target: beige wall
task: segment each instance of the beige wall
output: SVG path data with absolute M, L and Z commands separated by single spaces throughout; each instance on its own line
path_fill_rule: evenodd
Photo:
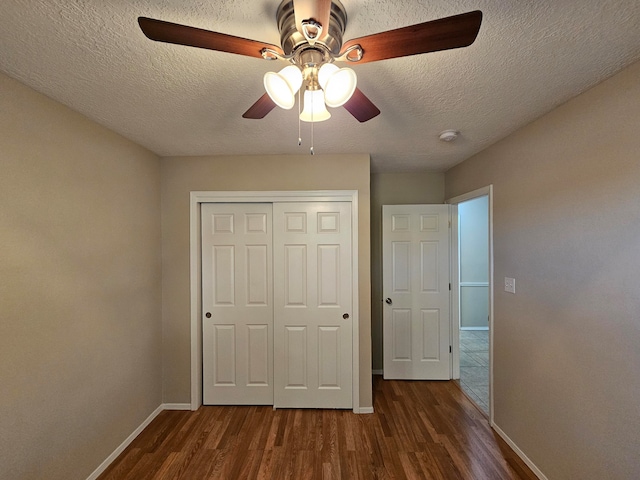
M 160 166 L 158 157 L 0 73 L 0 329 L 0 480 L 44 479 L 84 479 L 161 404 L 160 239 Z
M 495 315 L 494 334 L 494 394 L 495 422 L 550 479 L 640 479 L 640 174 L 640 62 L 623 71 L 446 173 L 446 196 L 451 197 L 490 184 L 494 184 Z M 516 294 L 506 294 L 501 287 L 505 276 L 516 277 Z
M 380 173 L 371 175 L 371 275 L 372 293 L 371 297 L 373 370 L 382 370 L 383 366 L 382 351 L 382 252 L 381 248 L 382 232 L 382 205 L 415 204 L 440 204 L 444 202 L 444 173 Z
M 163 299 L 164 352 L 163 359 L 165 402 L 190 402 L 190 350 L 189 195 L 190 191 L 270 191 L 303 190 L 359 190 L 359 274 L 360 320 L 359 324 L 360 344 L 360 403 L 363 408 L 372 405 L 371 381 L 370 274 L 370 171 L 368 155 L 301 155 L 297 156 L 194 157 L 166 158 L 162 160 Z

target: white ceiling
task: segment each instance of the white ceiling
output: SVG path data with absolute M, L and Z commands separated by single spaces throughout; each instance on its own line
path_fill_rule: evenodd
M 383 113 L 362 125 L 343 109 L 333 109 L 331 120 L 315 124 L 315 153 L 371 153 L 373 172 L 446 170 L 640 58 L 640 0 L 342 0 L 349 16 L 344 40 L 478 9 L 485 15 L 477 41 L 470 47 L 354 66 L 360 88 Z M 303 147 L 298 146 L 297 106 L 288 111 L 276 108 L 263 120 L 242 119 L 241 114 L 263 94 L 262 74 L 281 67 L 260 59 L 150 41 L 139 31 L 137 16 L 147 16 L 279 45 L 275 16 L 278 0 L 5 0 L 0 15 L 0 70 L 162 156 L 207 155 L 301 154 L 309 152 L 310 124 L 302 124 Z M 446 129 L 461 130 L 460 138 L 451 144 L 438 141 L 438 134 Z

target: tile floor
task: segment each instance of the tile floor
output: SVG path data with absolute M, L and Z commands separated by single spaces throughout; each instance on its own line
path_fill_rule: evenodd
M 488 330 L 460 330 L 460 385 L 465 393 L 488 415 L 489 409 L 489 345 Z

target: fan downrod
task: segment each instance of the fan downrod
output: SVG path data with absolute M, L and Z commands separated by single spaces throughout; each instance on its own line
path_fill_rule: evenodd
M 309 41 L 299 29 L 296 23 L 293 0 L 283 0 L 277 10 L 276 18 L 280 35 L 282 49 L 287 57 L 294 55 L 297 50 L 305 45 L 310 45 Z M 328 52 L 332 58 L 338 56 L 343 42 L 343 36 L 347 23 L 347 16 L 345 8 L 339 0 L 332 0 L 329 18 L 329 25 L 321 25 L 322 29 L 322 37 L 318 39 L 314 39 L 313 47 L 320 46 Z M 315 21 L 317 19 L 306 19 Z

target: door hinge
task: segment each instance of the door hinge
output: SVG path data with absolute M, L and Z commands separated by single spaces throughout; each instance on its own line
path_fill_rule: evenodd
M 452 353 L 452 346 L 450 346 L 449 349 L 450 353 Z
M 451 283 L 449 283 L 449 291 L 451 291 Z

